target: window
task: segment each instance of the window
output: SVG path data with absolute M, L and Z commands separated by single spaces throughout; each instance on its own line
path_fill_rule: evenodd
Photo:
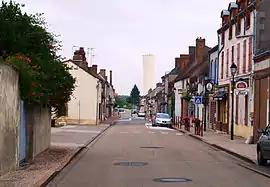
M 211 60 L 209 68 L 209 75 L 210 79 L 212 79 L 213 71 L 212 73 L 213 69 L 212 67 L 213 61 L 214 60 Z
M 217 63 L 213 60 L 212 64 L 211 65 L 212 70 L 211 73 L 212 71 L 211 80 L 214 81 L 215 79 L 216 69 L 215 64 Z
M 248 95 L 245 95 L 245 115 L 244 122 L 245 120 L 245 125 L 248 125 L 248 118 L 249 114 L 248 116 L 249 101 L 248 102 L 249 98 L 248 100 Z
M 236 23 L 235 34 L 236 36 L 240 34 L 241 32 L 241 19 L 239 15 L 236 19 Z
M 234 62 L 234 46 L 232 46 L 231 54 L 232 62 L 233 64 Z
M 233 39 L 232 38 L 232 23 L 230 21 L 229 26 L 229 40 Z
M 222 46 L 224 44 L 225 36 L 224 30 L 222 28 L 221 41 Z
M 223 79 L 224 73 L 224 52 L 222 52 L 221 59 L 221 79 Z
M 246 17 L 246 30 L 250 28 L 251 20 L 251 15 L 250 10 L 247 10 L 245 15 Z
M 240 43 L 238 43 L 237 46 L 237 55 L 236 64 L 238 68 L 237 69 L 237 73 L 239 73 L 240 65 Z
M 236 95 L 236 104 L 235 108 L 236 112 L 235 117 L 235 121 L 236 125 L 239 125 L 239 95 Z
M 226 77 L 230 76 L 229 75 L 229 49 L 227 49 L 226 56 Z
M 243 42 L 243 67 L 242 65 L 243 69 L 243 71 L 242 69 L 243 73 L 246 73 L 246 43 L 247 43 L 245 39 Z
M 218 60 L 216 57 L 215 62 L 215 82 L 217 85 L 218 81 L 218 67 L 219 63 L 218 65 Z
M 248 71 L 250 72 L 252 69 L 252 38 L 251 37 L 249 38 L 249 42 L 248 47 L 249 45 L 248 51 L 249 49 L 248 56 Z

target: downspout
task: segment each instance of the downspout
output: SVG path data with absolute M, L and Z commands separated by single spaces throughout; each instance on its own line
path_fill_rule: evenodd
M 99 109 L 99 80 L 98 80 L 96 88 L 97 90 L 97 96 L 96 109 L 96 125 L 98 125 L 98 121 Z

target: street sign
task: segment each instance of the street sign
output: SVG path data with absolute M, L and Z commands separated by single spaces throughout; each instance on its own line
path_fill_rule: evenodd
M 194 100 L 194 104 L 202 104 L 202 96 L 195 96 Z

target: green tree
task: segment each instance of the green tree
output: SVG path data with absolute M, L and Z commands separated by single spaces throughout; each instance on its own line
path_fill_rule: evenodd
M 119 96 L 118 95 L 115 99 L 116 105 L 117 107 L 122 108 L 125 106 L 129 105 L 128 104 L 126 100 L 126 98 Z
M 57 53 L 61 46 L 55 35 L 47 31 L 45 19 L 41 16 L 44 14 L 35 14 L 35 15 L 24 13 L 23 14 L 21 8 L 25 6 L 17 3 L 2 1 L 0 9 L 0 21 L 1 25 L 0 34 L 0 57 L 19 71 L 21 97 L 27 104 L 40 104 L 48 106 L 55 109 L 57 116 L 65 115 L 66 109 L 65 104 L 69 101 L 72 93 L 75 87 L 75 80 L 69 72 L 70 68 L 65 64 L 63 62 L 63 58 L 57 55 Z
M 128 98 L 129 103 L 133 104 L 131 105 L 137 105 L 137 107 L 140 103 L 140 92 L 136 84 L 135 84 L 131 91 L 129 99 Z

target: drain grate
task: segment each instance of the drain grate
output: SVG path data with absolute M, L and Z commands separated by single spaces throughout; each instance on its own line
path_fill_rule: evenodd
M 148 147 L 141 147 L 139 148 L 152 149 L 161 149 L 165 147 L 155 146 L 150 146 Z
M 149 164 L 146 162 L 117 162 L 119 163 L 115 163 L 114 165 L 121 166 L 144 166 Z
M 156 182 L 188 182 L 193 181 L 191 179 L 183 178 L 158 178 L 153 180 Z

